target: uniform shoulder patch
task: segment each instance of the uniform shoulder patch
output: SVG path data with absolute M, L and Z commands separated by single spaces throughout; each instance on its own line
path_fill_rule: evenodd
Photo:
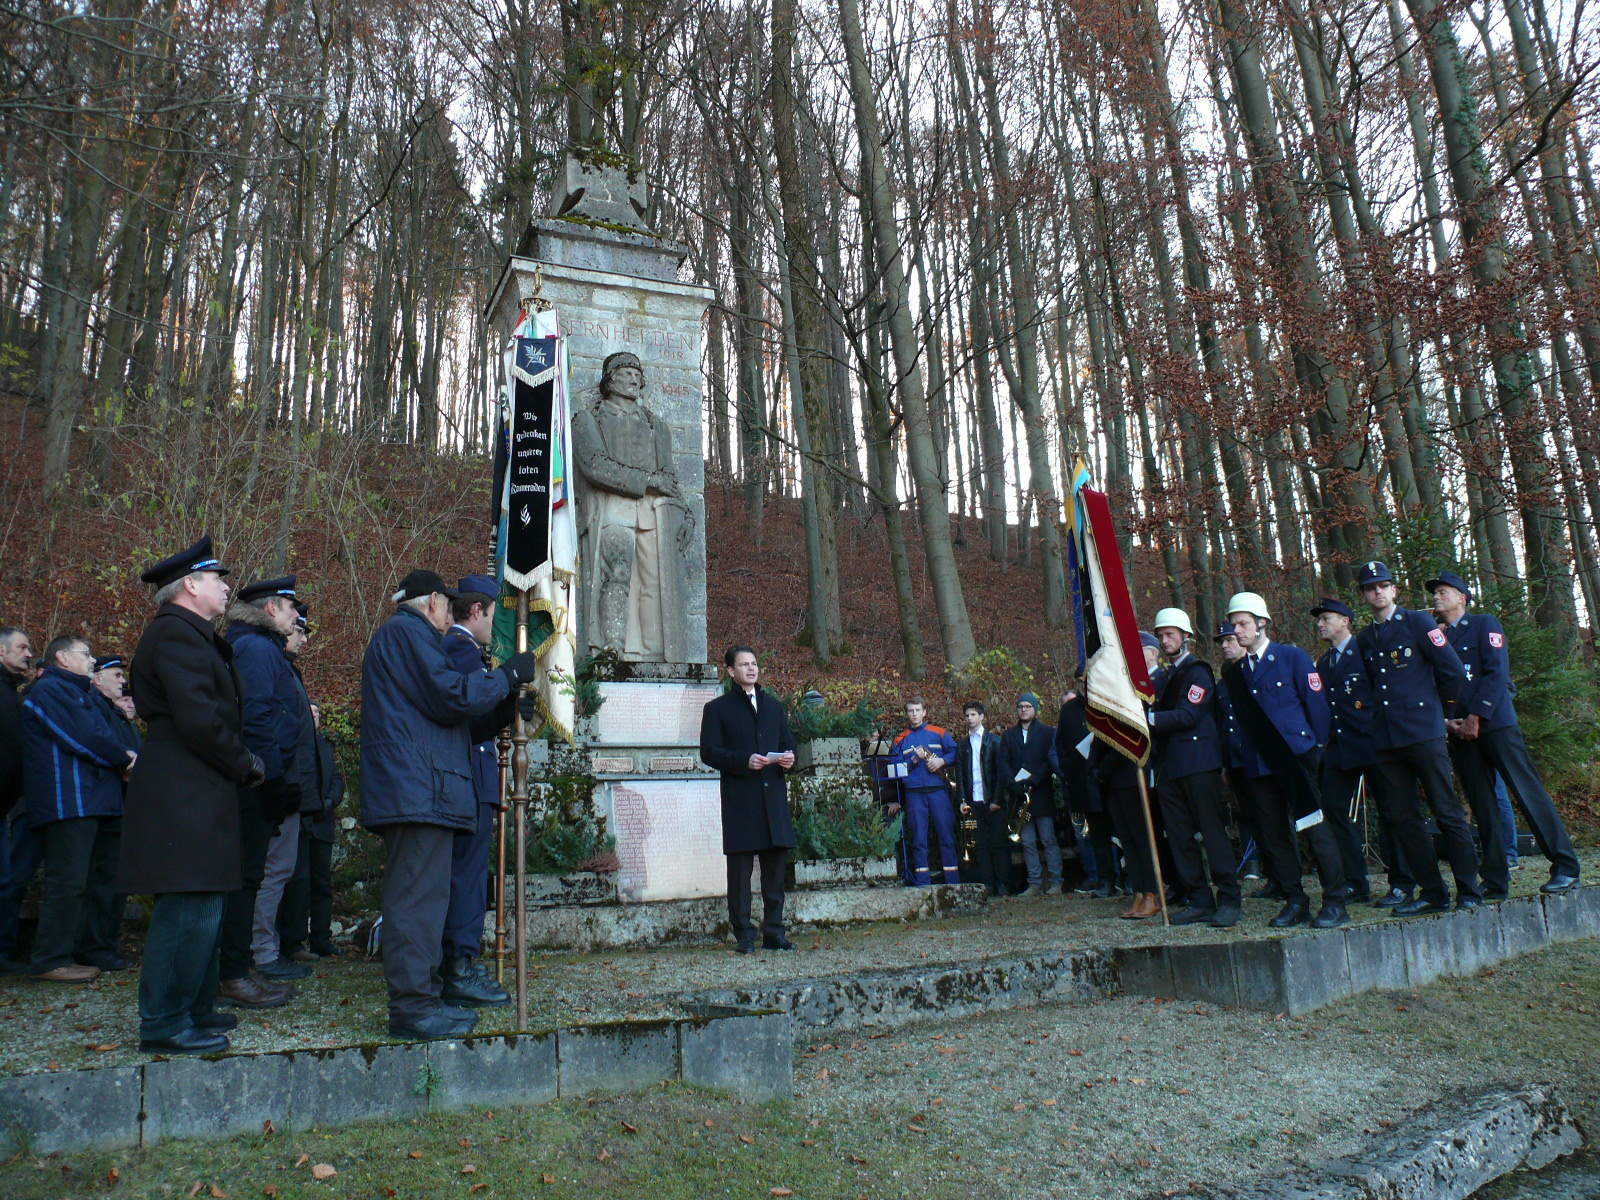
M 1505 642 L 1503 633 L 1491 631 L 1488 635 L 1488 640 L 1490 645 L 1495 648 L 1503 648 Z
M 1441 629 L 1435 628 L 1427 632 L 1428 639 L 1437 646 L 1442 648 L 1448 643 L 1444 633 Z
M 930 724 L 925 727 L 936 736 L 942 737 L 946 735 L 946 731 L 943 727 L 934 726 Z
M 1187 699 L 1190 704 L 1200 704 L 1204 700 L 1208 690 L 1203 686 L 1198 684 L 1194 684 L 1189 687 L 1187 694 Z
M 1310 689 L 1314 692 L 1320 692 L 1324 688 L 1320 674 L 1316 671 L 1308 672 L 1307 678 Z

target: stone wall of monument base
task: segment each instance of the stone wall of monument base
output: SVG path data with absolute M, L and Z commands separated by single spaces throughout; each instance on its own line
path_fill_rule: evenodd
M 261 1133 L 268 1120 L 280 1132 L 462 1109 L 534 1104 L 604 1091 L 627 1091 L 674 1079 L 716 1088 L 755 1102 L 792 1096 L 792 1020 L 785 1014 L 704 1005 L 692 1019 L 605 1023 L 532 1033 L 438 1041 L 167 1059 L 136 1066 L 31 1074 L 0 1078 L 0 1156 L 128 1148 L 174 1138 L 214 1138 Z

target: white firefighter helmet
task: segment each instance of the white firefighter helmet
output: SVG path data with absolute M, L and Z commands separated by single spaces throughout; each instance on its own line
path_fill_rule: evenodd
M 1190 619 L 1184 611 L 1175 607 L 1168 607 L 1161 610 L 1156 614 L 1152 627 L 1155 632 L 1168 627 L 1177 629 L 1189 637 L 1193 637 L 1194 633 Z
M 1226 611 L 1229 616 L 1241 612 L 1248 613 L 1262 620 L 1270 620 L 1270 614 L 1266 603 L 1262 596 L 1253 592 L 1240 592 L 1230 598 Z

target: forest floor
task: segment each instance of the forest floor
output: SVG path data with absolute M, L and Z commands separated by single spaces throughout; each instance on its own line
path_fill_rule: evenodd
M 1299 1019 L 1126 997 L 919 1023 L 879 1036 L 840 1034 L 796 1044 L 794 1100 L 755 1105 L 679 1084 L 632 1094 L 208 1142 L 171 1142 L 140 1150 L 15 1158 L 0 1166 L 0 1193 L 17 1200 L 114 1194 L 130 1197 L 377 1197 L 392 1200 L 454 1196 L 699 1200 L 704 1197 L 969 1198 L 1172 1196 L 1211 1184 L 1237 1185 L 1350 1154 L 1438 1101 L 1497 1087 L 1548 1081 L 1589 1128 L 1600 1128 L 1600 939 L 1542 950 L 1477 974 L 1415 990 L 1367 994 Z M 317 1183 L 319 1166 L 337 1173 Z

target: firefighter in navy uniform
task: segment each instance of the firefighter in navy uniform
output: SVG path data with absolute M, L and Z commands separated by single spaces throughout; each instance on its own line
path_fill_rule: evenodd
M 1241 883 L 1261 881 L 1260 843 L 1251 809 L 1243 785 L 1243 740 L 1227 689 L 1219 684 L 1221 671 L 1244 657 L 1231 623 L 1222 622 L 1213 638 L 1222 660 L 1218 673 L 1219 685 L 1214 690 L 1214 717 L 1218 733 L 1220 753 L 1223 765 L 1223 777 L 1234 797 L 1235 818 L 1241 847 L 1241 861 L 1238 873 Z M 1276 896 L 1275 886 L 1269 880 L 1249 898 Z
M 1483 839 L 1484 898 L 1505 899 L 1509 889 L 1508 853 L 1498 815 L 1493 775 L 1498 772 L 1524 816 L 1542 853 L 1551 863 L 1551 877 L 1540 891 L 1556 895 L 1578 886 L 1580 864 L 1553 802 L 1528 754 L 1512 699 L 1509 659 L 1503 626 L 1493 614 L 1467 612 L 1472 593 L 1462 577 L 1452 572 L 1442 572 L 1425 584 L 1434 597 L 1436 611 L 1446 623 L 1445 636 L 1461 660 L 1466 677 L 1448 724 L 1450 757 Z
M 1457 908 L 1468 909 L 1481 905 L 1477 852 L 1465 812 L 1452 784 L 1444 712 L 1453 706 L 1466 676 L 1460 659 L 1430 614 L 1398 607 L 1396 585 L 1386 563 L 1369 560 L 1359 572 L 1359 589 L 1372 614 L 1372 622 L 1357 635 L 1357 646 L 1374 700 L 1373 738 L 1378 760 L 1369 777 L 1382 820 L 1392 825 L 1409 870 L 1421 889 L 1417 898 L 1393 907 L 1399 917 L 1449 910 L 1449 896 L 1415 791 L 1421 785 L 1440 832 L 1457 884 Z
M 1268 876 L 1285 895 L 1284 907 L 1268 924 L 1280 929 L 1308 922 L 1316 929 L 1335 928 L 1347 922 L 1349 890 L 1337 841 L 1323 816 L 1320 784 L 1321 748 L 1326 739 L 1330 718 L 1323 684 L 1308 654 L 1297 646 L 1274 642 L 1268 634 L 1270 615 L 1259 593 L 1238 593 L 1229 601 L 1228 616 L 1245 657 L 1228 668 L 1223 677 L 1243 735 L 1245 787 L 1252 800 Z M 1314 918 L 1310 915 L 1309 899 L 1303 887 L 1297 836 L 1303 832 L 1314 854 L 1323 888 L 1323 905 Z
M 1325 597 L 1310 612 L 1317 620 L 1318 634 L 1330 647 L 1316 663 L 1330 705 L 1331 719 L 1321 778 L 1325 814 L 1337 836 L 1353 890 L 1352 900 L 1390 909 L 1411 899 L 1416 885 L 1389 822 L 1381 822 L 1379 844 L 1389 883 L 1387 893 L 1373 900 L 1368 879 L 1363 831 L 1350 816 L 1352 804 L 1364 780 L 1369 794 L 1374 790 L 1370 774 L 1378 761 L 1372 735 L 1374 706 L 1372 694 L 1352 631 L 1354 614 L 1350 606 L 1335 598 Z
M 1238 923 L 1241 901 L 1233 847 L 1228 836 L 1220 791 L 1222 756 L 1212 709 L 1216 685 L 1211 666 L 1188 649 L 1194 630 L 1185 612 L 1169 607 L 1157 613 L 1153 629 L 1169 665 L 1160 675 L 1155 704 L 1147 713 L 1153 735 L 1156 790 L 1185 907 L 1170 918 L 1174 925 L 1204 922 L 1223 929 Z

